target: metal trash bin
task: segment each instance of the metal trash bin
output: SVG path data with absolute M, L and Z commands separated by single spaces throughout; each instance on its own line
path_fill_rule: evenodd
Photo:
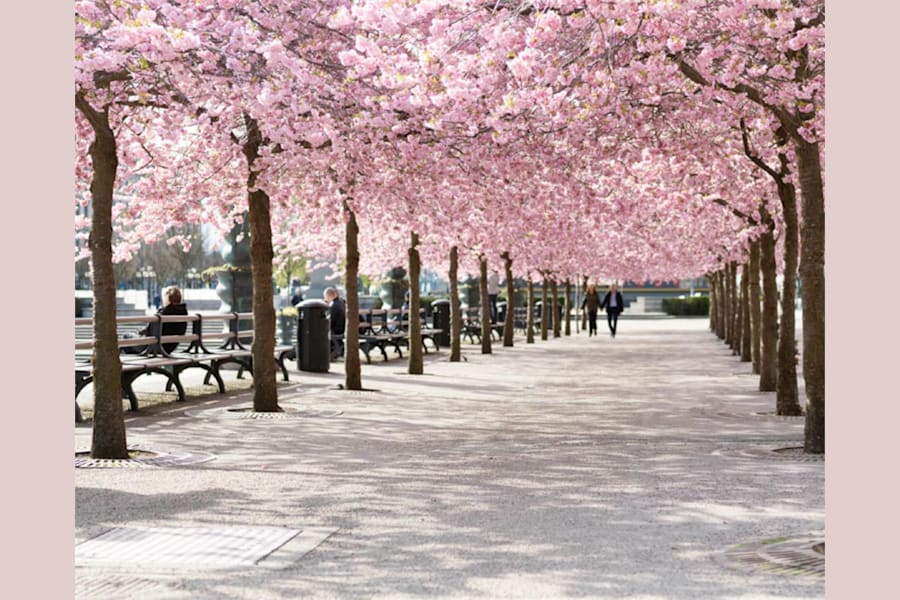
M 497 324 L 504 324 L 506 316 L 507 308 L 507 302 L 503 301 L 497 302 Z
M 296 350 L 298 368 L 303 371 L 318 372 L 328 372 L 330 365 L 330 322 L 328 318 L 328 304 L 320 300 L 306 300 L 297 305 L 298 310 L 297 351 Z
M 440 299 L 432 302 L 431 306 L 432 310 L 432 322 L 434 328 L 443 330 L 442 332 L 435 335 L 434 338 L 437 345 L 441 347 L 447 347 L 451 345 L 451 336 L 450 332 L 451 314 L 450 301 L 447 299 Z

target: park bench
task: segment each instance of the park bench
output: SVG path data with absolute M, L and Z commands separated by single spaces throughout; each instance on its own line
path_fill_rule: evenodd
M 461 337 L 469 339 L 470 343 L 477 344 L 481 343 L 482 330 L 481 311 L 481 307 L 471 307 L 466 309 L 463 314 L 461 333 Z M 491 339 L 502 340 L 504 324 L 501 322 L 490 324 L 490 329 Z
M 206 371 L 204 385 L 214 379 L 220 393 L 225 393 L 225 388 L 220 371 L 223 365 L 231 363 L 238 365 L 237 377 L 242 378 L 244 370 L 253 374 L 252 352 L 244 343 L 252 339 L 253 329 L 241 329 L 241 323 L 252 323 L 252 313 L 228 313 L 198 314 L 189 315 L 121 316 L 116 319 L 119 349 L 130 347 L 142 347 L 139 354 L 120 354 L 122 391 L 132 410 L 138 410 L 138 401 L 132 385 L 139 376 L 154 373 L 166 377 L 166 391 L 176 390 L 179 402 L 186 399 L 180 379 L 181 372 L 189 368 L 200 368 Z M 78 317 L 75 321 L 76 331 L 75 354 L 75 398 L 93 379 L 91 356 L 94 340 L 85 336 L 85 329 L 92 329 L 93 319 Z M 275 345 L 275 359 L 285 381 L 289 380 L 284 358 L 294 346 Z M 163 335 L 163 325 L 168 323 L 191 323 L 191 332 L 180 335 Z M 130 328 L 132 335 L 137 325 L 148 325 L 146 335 L 135 337 L 122 337 Z M 189 343 L 187 350 L 179 351 L 177 347 L 171 352 L 166 352 L 165 345 Z M 219 323 L 219 331 L 210 330 L 210 323 Z M 80 410 L 76 403 L 76 420 L 81 421 Z

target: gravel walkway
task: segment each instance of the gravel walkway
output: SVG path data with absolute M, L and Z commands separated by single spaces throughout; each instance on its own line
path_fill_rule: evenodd
M 708 331 L 706 319 L 621 320 L 617 339 L 580 335 L 527 345 L 519 335 L 513 350 L 494 345 L 494 355 L 481 355 L 479 346 L 464 345 L 465 363 L 448 363 L 446 351 L 426 356 L 426 376 L 408 376 L 405 359 L 363 366 L 364 385 L 379 391 L 359 393 L 332 389 L 344 379 L 340 363 L 328 374 L 292 373 L 292 381 L 279 387 L 283 418 L 262 418 L 223 409 L 248 406 L 252 397 L 245 389 L 151 408 L 127 419 L 129 444 L 187 459 L 184 464 L 76 470 L 76 545 L 123 526 L 144 534 L 165 530 L 231 532 L 233 527 L 285 528 L 307 532 L 255 564 L 209 569 L 193 561 L 174 567 L 129 558 L 124 551 L 105 564 L 93 563 L 76 547 L 76 590 L 79 597 L 204 598 L 536 598 L 735 599 L 824 597 L 824 577 L 751 560 L 765 543 L 824 538 L 824 462 L 773 449 L 802 445 L 803 421 L 762 414 L 774 411 L 774 393 L 757 393 L 757 377 Z M 75 426 L 75 449 L 90 446 L 90 424 Z M 745 562 L 735 559 L 743 543 Z

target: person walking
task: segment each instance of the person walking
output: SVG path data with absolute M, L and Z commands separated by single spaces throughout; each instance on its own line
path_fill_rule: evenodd
M 487 281 L 487 289 L 490 313 L 490 318 L 492 323 L 497 323 L 499 315 L 497 302 L 500 290 L 500 281 L 498 272 L 496 270 L 492 270 L 488 276 Z
M 332 359 L 343 357 L 344 353 L 344 344 L 343 340 L 346 326 L 346 310 L 344 301 L 335 287 L 328 287 L 324 292 L 324 301 L 329 304 L 329 315 L 331 331 L 331 353 Z
M 618 316 L 623 311 L 624 307 L 622 294 L 617 289 L 617 283 L 612 283 L 609 290 L 605 295 L 600 305 L 600 309 L 605 309 L 607 314 L 608 325 L 611 337 L 615 338 L 616 334 Z
M 582 309 L 587 311 L 589 330 L 589 337 L 593 335 L 597 335 L 597 315 L 600 304 L 600 299 L 595 284 L 590 284 L 586 289 L 582 305 Z

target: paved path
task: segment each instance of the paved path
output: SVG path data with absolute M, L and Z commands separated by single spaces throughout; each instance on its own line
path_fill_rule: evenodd
M 83 598 L 131 589 L 154 598 L 607 598 L 680 599 L 823 598 L 825 581 L 820 577 L 766 573 L 735 567 L 721 560 L 722 552 L 743 543 L 824 533 L 824 463 L 781 459 L 769 449 L 798 445 L 802 439 L 802 421 L 753 414 L 774 410 L 774 394 L 756 392 L 757 377 L 707 330 L 705 319 L 620 321 L 618 338 L 575 336 L 527 345 L 517 336 L 517 347 L 482 356 L 477 346 L 464 346 L 467 363 L 448 363 L 446 353 L 426 356 L 426 376 L 407 376 L 404 360 L 364 366 L 364 385 L 378 392 L 356 393 L 328 389 L 343 381 L 342 373 L 292 374 L 293 382 L 280 386 L 280 404 L 304 418 L 238 419 L 210 409 L 249 404 L 249 392 L 210 396 L 127 419 L 129 443 L 156 450 L 215 455 L 215 460 L 191 466 L 145 469 L 76 469 L 76 544 L 118 527 L 166 528 L 252 526 L 336 531 L 303 558 L 221 570 L 152 568 L 121 565 L 76 566 L 76 589 Z M 76 426 L 75 448 L 90 446 L 90 428 Z

